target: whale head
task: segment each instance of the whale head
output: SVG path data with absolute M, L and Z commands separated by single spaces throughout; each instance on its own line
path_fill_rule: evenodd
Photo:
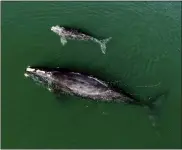
M 51 28 L 51 32 L 52 31 L 57 34 L 60 35 L 62 35 L 64 30 L 64 27 L 61 27 L 57 25 L 56 26 L 52 26 Z
M 32 67 L 28 66 L 25 71 L 24 76 L 31 79 L 37 83 L 38 84 L 43 86 L 47 88 L 51 91 L 51 88 L 53 84 L 53 79 L 52 74 L 50 70 L 48 70 L 41 68 Z

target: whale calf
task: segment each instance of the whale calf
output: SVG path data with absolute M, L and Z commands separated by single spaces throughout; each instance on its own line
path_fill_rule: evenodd
M 101 48 L 102 53 L 105 54 L 106 52 L 106 46 L 107 42 L 111 40 L 112 37 L 107 38 L 102 40 L 98 40 L 98 39 L 86 34 L 81 32 L 76 29 L 72 29 L 64 27 L 61 27 L 58 25 L 51 27 L 51 31 L 52 31 L 58 35 L 60 36 L 60 40 L 63 46 L 64 45 L 67 43 L 67 39 L 70 40 L 76 40 L 93 41 L 99 44 Z

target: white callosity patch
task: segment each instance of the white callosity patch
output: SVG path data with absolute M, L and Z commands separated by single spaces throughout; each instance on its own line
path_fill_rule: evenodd
M 26 77 L 30 76 L 29 73 L 32 73 L 44 78 L 47 78 L 48 76 L 48 81 L 50 79 L 52 74 L 50 73 L 52 72 L 48 72 L 38 69 L 31 68 L 29 65 L 26 70 L 28 72 L 24 74 Z
M 26 77 L 30 76 L 26 73 L 24 73 L 24 76 Z
M 47 89 L 51 92 L 52 92 L 52 89 L 50 88 Z
M 50 72 L 43 71 L 38 69 L 37 71 L 36 69 L 36 74 L 43 78 L 45 79 L 43 80 L 47 80 L 50 85 L 53 79 L 52 76 L 52 73 Z
M 37 70 L 35 71 L 38 73 L 46 74 L 45 73 L 45 71 Z
M 51 77 L 52 74 L 51 73 L 47 73 L 47 76 L 50 77 Z
M 29 67 L 27 67 L 26 71 L 30 72 L 34 72 L 36 70 Z
M 63 29 L 63 27 L 59 27 L 57 24 L 56 26 L 52 26 L 51 28 L 51 32 L 52 31 L 57 34 L 60 35 L 62 33 Z

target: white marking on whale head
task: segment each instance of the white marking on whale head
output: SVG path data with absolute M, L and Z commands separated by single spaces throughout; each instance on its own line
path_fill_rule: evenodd
M 64 29 L 64 27 L 61 27 L 57 25 L 56 26 L 52 26 L 51 28 L 51 32 L 52 31 L 57 34 L 60 35 L 61 35 Z
M 40 76 L 45 78 L 50 79 L 52 78 L 52 73 L 50 72 L 45 71 L 37 69 L 35 72 L 36 72 L 36 74 Z
M 24 73 L 24 76 L 26 77 L 30 76 L 26 73 Z
M 38 73 L 46 74 L 45 73 L 45 71 L 37 70 L 35 71 Z
M 52 89 L 50 88 L 47 89 L 51 92 L 52 92 Z
M 34 72 L 36 70 L 29 67 L 27 67 L 26 71 L 29 72 Z

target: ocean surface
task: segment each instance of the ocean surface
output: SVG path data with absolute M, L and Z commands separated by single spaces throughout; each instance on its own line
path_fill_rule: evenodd
M 1 113 L 2 119 L 2 148 L 102 148 L 182 148 L 181 143 L 181 29 L 181 2 L 1 2 L 2 9 L 1 26 L 2 39 L 1 43 L 2 97 L 1 105 L 2 109 Z M 54 95 L 44 88 L 35 84 L 33 81 L 24 77 L 24 71 L 28 65 L 39 65 L 53 67 L 62 67 L 70 69 L 75 69 L 87 72 L 119 87 L 126 90 L 140 99 L 148 100 L 148 97 L 153 97 L 165 91 L 168 91 L 166 95 L 160 97 L 156 100 L 160 102 L 157 109 L 157 116 L 156 126 L 153 126 L 147 109 L 139 106 L 122 104 L 94 102 L 76 97 L 62 95 L 59 99 Z M 100 39 L 112 37 L 112 39 L 107 45 L 106 55 L 102 54 L 100 47 L 97 43 L 82 41 L 70 41 L 64 46 L 61 45 L 59 37 L 49 29 L 55 25 L 68 26 L 74 28 L 79 28 L 87 32 Z

